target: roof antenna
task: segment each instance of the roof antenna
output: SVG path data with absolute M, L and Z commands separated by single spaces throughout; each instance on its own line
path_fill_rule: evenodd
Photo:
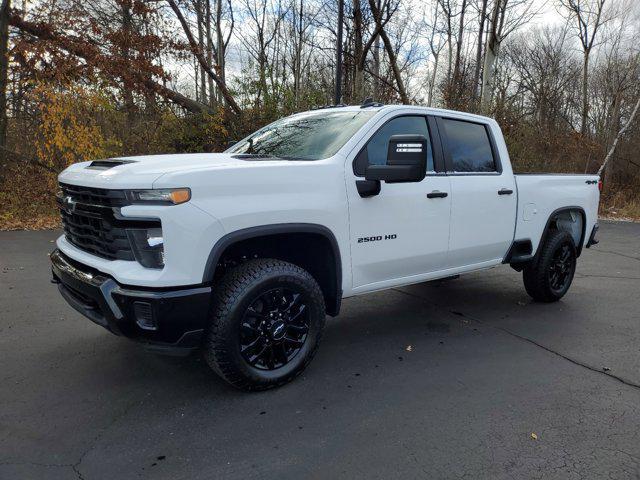
M 362 108 L 363 108 L 375 106 L 381 106 L 384 104 L 377 102 L 375 102 L 372 97 L 368 97 L 362 102 L 361 107 Z

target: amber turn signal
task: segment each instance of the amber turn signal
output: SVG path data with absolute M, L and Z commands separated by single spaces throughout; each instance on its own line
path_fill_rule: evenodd
M 191 196 L 191 191 L 187 188 L 182 189 L 178 189 L 172 190 L 169 196 L 174 204 L 179 204 L 184 203 L 190 200 Z

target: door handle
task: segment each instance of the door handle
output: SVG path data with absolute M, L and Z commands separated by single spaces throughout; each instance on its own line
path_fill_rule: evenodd
M 502 189 L 498 191 L 498 195 L 509 195 L 513 194 L 513 190 L 512 189 L 502 188 Z
M 444 198 L 448 196 L 448 193 L 446 192 L 434 191 L 431 192 L 426 194 L 427 198 Z

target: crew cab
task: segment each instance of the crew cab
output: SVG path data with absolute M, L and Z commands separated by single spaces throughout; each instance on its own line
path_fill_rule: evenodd
M 507 264 L 523 273 L 525 290 L 538 302 L 558 301 L 570 287 L 581 250 L 596 243 L 599 177 L 591 175 L 514 175 L 503 136 L 495 120 L 473 114 L 413 106 L 386 106 L 369 102 L 361 106 L 325 108 L 297 114 L 272 123 L 220 153 L 181 154 L 116 158 L 76 163 L 59 174 L 59 202 L 64 230 L 51 257 L 53 280 L 70 306 L 110 332 L 133 339 L 156 352 L 181 355 L 200 348 L 212 369 L 232 385 L 247 390 L 267 389 L 290 381 L 304 369 L 317 350 L 326 315 L 338 316 L 342 299 L 394 287 L 459 275 Z

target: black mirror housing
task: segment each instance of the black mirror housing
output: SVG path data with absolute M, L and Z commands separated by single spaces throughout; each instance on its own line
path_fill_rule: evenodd
M 366 170 L 365 176 L 366 180 L 384 181 L 388 183 L 415 182 L 423 181 L 426 174 L 426 164 L 428 141 L 423 135 L 395 135 L 390 138 L 387 155 L 387 165 L 369 165 Z

